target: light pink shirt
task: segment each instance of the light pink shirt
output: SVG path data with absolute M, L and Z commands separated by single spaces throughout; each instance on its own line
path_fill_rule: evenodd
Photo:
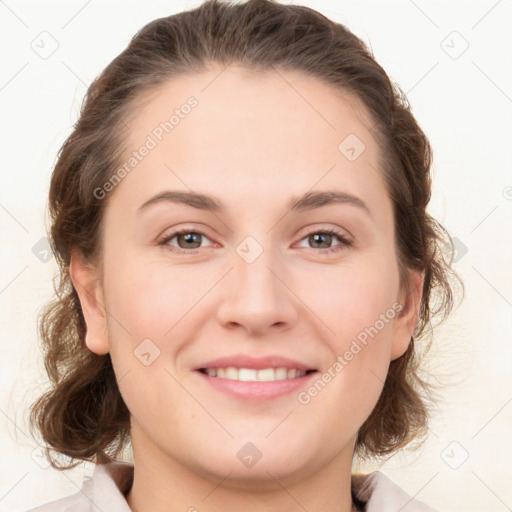
M 132 463 L 117 461 L 106 464 L 96 465 L 92 477 L 84 480 L 80 491 L 73 495 L 56 500 L 32 509 L 26 512 L 132 512 L 125 497 L 132 485 L 134 472 Z M 353 475 L 356 495 L 362 500 L 367 502 L 365 512 L 436 512 L 436 510 L 411 497 L 382 473 L 377 470 L 367 475 Z

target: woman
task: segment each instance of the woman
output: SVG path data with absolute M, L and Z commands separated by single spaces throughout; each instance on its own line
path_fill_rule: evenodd
M 425 211 L 431 195 L 431 148 L 402 95 L 357 36 L 309 8 L 254 0 L 235 6 L 212 0 L 193 10 L 149 22 L 90 86 L 80 117 L 59 155 L 50 187 L 51 239 L 61 270 L 57 300 L 48 305 L 40 321 L 47 368 L 53 387 L 32 406 L 32 422 L 47 445 L 53 466 L 62 470 L 85 460 L 96 462 L 94 474 L 78 493 L 35 509 L 166 511 L 293 510 L 328 511 L 434 510 L 409 496 L 381 473 L 351 474 L 354 460 L 391 454 L 425 435 L 428 386 L 418 377 L 416 344 L 426 344 L 432 319 L 446 317 L 452 306 L 451 269 L 442 256 L 449 241 L 443 228 Z M 115 459 L 130 444 L 134 464 Z

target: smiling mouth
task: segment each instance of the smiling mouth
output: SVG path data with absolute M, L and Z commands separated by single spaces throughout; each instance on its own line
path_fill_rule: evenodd
M 300 378 L 317 371 L 313 369 L 307 370 L 291 369 L 283 367 L 255 369 L 251 368 L 238 368 L 231 366 L 222 368 L 200 368 L 198 371 L 209 376 L 222 379 L 246 382 L 271 382 L 275 381 Z

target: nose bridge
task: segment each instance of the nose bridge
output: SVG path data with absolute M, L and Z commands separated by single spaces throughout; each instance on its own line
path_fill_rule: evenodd
M 268 304 L 275 300 L 275 294 L 279 293 L 278 288 L 277 279 L 274 273 L 271 269 L 279 266 L 277 261 L 276 252 L 271 246 L 271 237 L 267 237 L 260 242 L 253 236 L 249 234 L 236 248 L 236 258 L 234 258 L 234 268 L 237 291 L 252 301 L 258 301 L 261 299 Z M 239 300 L 245 297 L 239 296 Z
M 292 321 L 294 309 L 289 292 L 283 283 L 280 269 L 281 267 L 277 252 L 271 246 L 271 237 L 267 236 L 261 242 L 253 236 L 248 236 L 236 246 L 232 259 L 233 270 L 229 273 L 229 282 L 226 293 L 223 298 L 223 302 L 219 309 L 219 320 L 223 323 L 235 323 L 244 325 L 249 331 L 261 331 L 277 323 L 287 323 Z

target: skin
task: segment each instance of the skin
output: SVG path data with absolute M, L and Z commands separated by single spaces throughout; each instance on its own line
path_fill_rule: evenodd
M 350 476 L 356 433 L 376 404 L 391 360 L 405 352 L 418 318 L 422 276 L 411 270 L 412 291 L 401 290 L 395 249 L 392 205 L 379 171 L 379 147 L 368 129 L 374 124 L 363 106 L 352 96 L 296 71 L 257 73 L 234 65 L 176 78 L 142 99 L 129 122 L 129 152 L 139 147 L 156 126 L 193 95 L 199 103 L 106 197 L 102 277 L 96 265 L 86 264 L 77 250 L 72 253 L 71 276 L 81 301 L 87 325 L 87 348 L 100 355 L 110 352 L 122 395 L 130 411 L 135 472 L 134 483 L 126 499 L 133 511 L 238 511 L 271 511 L 322 510 L 326 512 L 351 511 Z M 230 397 L 209 386 L 191 369 L 209 359 L 239 353 L 255 355 L 276 354 L 297 359 L 324 373 L 363 330 L 376 322 L 397 300 L 404 308 L 306 405 L 299 403 L 295 392 L 259 403 Z M 138 216 L 137 208 L 156 193 L 169 189 L 214 195 L 225 204 L 226 212 L 212 213 L 181 204 L 160 202 Z M 289 199 L 307 192 L 334 189 L 353 194 L 368 204 L 369 212 L 350 204 L 332 204 L 300 213 L 287 210 Z M 337 148 L 347 134 L 355 134 L 367 147 L 355 161 L 349 161 Z M 202 233 L 200 249 L 179 237 L 159 246 L 158 238 L 182 227 Z M 134 356 L 134 349 L 147 337 L 160 349 L 160 356 L 147 366 Z M 262 254 L 249 264 L 235 250 L 250 235 L 264 248 Z M 261 459 L 248 469 L 236 454 L 249 441 L 261 451 Z M 332 228 L 339 230 L 353 244 L 346 246 L 335 236 L 317 244 L 308 235 Z M 326 247 L 341 249 L 325 255 Z

